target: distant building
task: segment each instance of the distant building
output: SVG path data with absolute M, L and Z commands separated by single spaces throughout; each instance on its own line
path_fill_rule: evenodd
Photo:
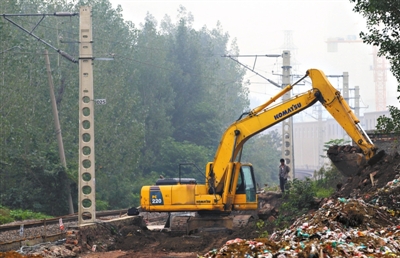
M 361 123 L 362 125 L 365 130 L 375 130 L 377 123 L 377 119 L 381 116 L 386 115 L 384 116 L 390 117 L 390 115 L 389 111 L 374 111 L 376 112 L 372 112 L 364 113 L 364 115 L 361 119 L 360 117 Z
M 339 139 L 345 139 L 351 142 L 351 139 L 333 117 L 319 122 L 318 121 L 304 122 L 295 122 L 293 125 L 293 130 L 294 162 L 296 170 L 318 170 L 327 160 L 320 156 L 327 156 L 324 152 L 324 144 L 330 140 Z M 378 117 L 383 115 L 390 116 L 389 111 L 378 111 L 365 113 L 364 116 L 359 117 L 360 123 L 364 130 L 374 130 L 376 127 Z

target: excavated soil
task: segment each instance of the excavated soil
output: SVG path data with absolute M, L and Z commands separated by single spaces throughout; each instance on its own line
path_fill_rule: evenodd
M 386 228 L 398 225 L 397 215 L 392 213 L 400 212 L 400 187 L 393 187 L 400 178 L 400 157 L 396 149 L 386 148 L 386 154 L 382 159 L 372 166 L 366 166 L 357 174 L 347 178 L 342 184 L 338 185 L 338 190 L 331 198 L 321 201 L 319 210 L 305 215 L 297 220 L 292 227 L 305 222 L 309 223 L 315 217 L 314 229 L 328 227 L 332 230 L 337 230 L 350 227 L 357 227 L 359 231 Z M 260 233 L 252 226 L 231 232 L 204 232 L 191 235 L 174 235 L 170 233 L 150 231 L 139 229 L 135 226 L 120 229 L 122 234 L 109 249 L 120 250 L 127 252 L 115 257 L 193 257 L 213 253 L 232 239 L 257 239 Z M 259 195 L 261 217 L 265 219 L 278 215 L 282 197 L 279 193 L 268 192 Z M 284 238 L 284 232 L 275 232 L 273 237 L 280 239 Z M 358 199 L 358 202 L 347 202 L 346 199 Z M 103 257 L 89 255 L 81 257 Z M 272 250 L 273 243 L 269 243 Z M 330 216 L 325 217 L 329 212 Z
M 184 233 L 176 233 L 156 231 L 151 231 L 146 228 L 138 221 L 136 224 L 125 226 L 119 229 L 120 235 L 115 237 L 114 242 L 110 245 L 105 245 L 103 249 L 113 250 L 112 254 L 117 255 L 111 257 L 198 257 L 198 254 L 203 254 L 217 247 L 221 246 L 231 239 L 238 238 L 256 238 L 258 234 L 253 227 L 244 228 L 230 232 L 226 231 L 204 232 L 199 232 L 194 234 L 188 235 Z M 102 253 L 97 252 L 83 255 L 79 257 L 91 258 L 98 257 L 110 257 L 110 252 Z M 102 242 L 98 238 L 96 242 Z M 107 239 L 104 239 L 104 243 L 107 243 Z
M 397 150 L 389 150 L 382 159 L 372 166 L 366 166 L 355 175 L 349 177 L 337 187 L 337 192 L 329 198 L 320 201 L 319 208 L 308 213 L 299 218 L 287 229 L 280 231 L 269 229 L 269 238 L 258 238 L 260 234 L 254 225 L 249 226 L 232 231 L 199 232 L 189 235 L 147 229 L 156 222 L 149 222 L 147 215 L 138 216 L 131 224 L 116 228 L 99 227 L 97 232 L 91 232 L 90 236 L 96 236 L 95 241 L 83 236 L 85 240 L 80 253 L 70 257 L 94 258 L 163 257 L 230 257 L 267 257 L 329 257 L 346 257 L 361 256 L 361 253 L 380 254 L 372 257 L 394 257 L 400 254 L 400 225 L 399 221 L 400 213 L 400 156 Z M 278 193 L 268 192 L 259 195 L 261 218 L 266 220 L 279 214 L 280 206 L 282 202 L 282 195 Z M 315 254 L 317 250 L 319 255 Z
M 385 155 L 376 165 L 364 167 L 361 172 L 347 179 L 343 184 L 338 187 L 338 191 L 331 197 L 321 201 L 319 210 L 310 212 L 297 220 L 292 226 L 293 228 L 305 222 L 310 223 L 314 218 L 313 228 L 323 231 L 323 227 L 329 227 L 332 231 L 344 230 L 355 226 L 359 232 L 375 230 L 397 226 L 400 209 L 400 187 L 394 187 L 400 179 L 400 155 L 395 151 Z M 106 249 L 111 250 L 118 250 L 114 257 L 193 257 L 209 254 L 204 257 L 215 257 L 212 253 L 217 253 L 217 249 L 223 246 L 232 239 L 257 239 L 259 233 L 254 225 L 231 232 L 203 232 L 190 235 L 150 231 L 142 228 L 138 225 L 132 225 L 120 229 L 121 236 L 117 237 L 115 242 Z M 279 212 L 279 207 L 282 201 L 282 195 L 278 193 L 269 192 L 260 194 L 260 209 L 263 213 L 263 219 L 267 219 L 272 216 L 276 216 Z M 258 243 L 268 247 L 272 250 L 281 248 L 276 241 L 285 238 L 285 232 L 275 232 L 273 236 L 276 242 L 265 239 Z M 97 252 L 80 256 L 85 258 L 94 257 L 112 257 L 110 253 L 101 254 Z M 354 239 L 355 244 L 366 239 Z M 246 242 L 237 241 L 237 247 Z M 224 252 L 230 248 L 225 247 Z

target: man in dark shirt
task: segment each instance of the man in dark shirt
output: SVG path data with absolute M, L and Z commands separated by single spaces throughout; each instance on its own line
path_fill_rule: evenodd
M 290 169 L 285 163 L 285 161 L 284 159 L 280 159 L 279 174 L 280 188 L 283 194 L 285 190 L 285 187 L 289 173 Z

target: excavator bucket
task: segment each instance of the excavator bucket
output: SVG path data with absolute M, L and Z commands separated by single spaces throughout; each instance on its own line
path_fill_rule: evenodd
M 361 171 L 366 164 L 366 158 L 362 153 L 356 152 L 342 151 L 344 150 L 337 146 L 332 146 L 328 151 L 328 157 L 332 162 L 334 166 L 338 169 L 341 174 L 347 177 L 351 177 L 354 176 Z
M 362 171 L 365 167 L 369 165 L 373 165 L 379 161 L 383 157 L 385 153 L 383 150 L 379 151 L 377 154 L 367 161 L 364 155 L 359 147 L 355 146 L 346 145 L 342 146 L 334 145 L 329 148 L 327 152 L 329 158 L 337 169 L 338 169 L 341 174 L 347 177 L 351 177 L 356 175 Z

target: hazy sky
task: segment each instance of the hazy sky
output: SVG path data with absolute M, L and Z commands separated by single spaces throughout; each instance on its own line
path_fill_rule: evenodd
M 365 20 L 358 14 L 352 11 L 353 5 L 347 0 L 265 0 L 261 1 L 249 0 L 215 0 L 211 1 L 189 0 L 143 0 L 139 1 L 131 0 L 110 0 L 114 8 L 118 5 L 122 5 L 124 18 L 133 22 L 139 27 L 148 12 L 159 22 L 168 14 L 175 23 L 180 5 L 184 6 L 194 17 L 194 28 L 199 29 L 204 26 L 210 29 L 215 28 L 218 20 L 221 24 L 224 32 L 228 32 L 232 39 L 236 38 L 241 55 L 252 55 L 281 54 L 285 47 L 285 31 L 291 31 L 291 40 L 287 41 L 291 43 L 291 59 L 293 67 L 292 73 L 303 75 L 309 67 L 323 70 L 328 75 L 342 75 L 344 71 L 349 73 L 350 88 L 360 87 L 362 113 L 375 111 L 375 91 L 374 74 L 372 68 L 373 60 L 372 47 L 362 43 L 339 43 L 337 52 L 327 52 L 327 38 L 339 37 L 344 39 L 358 37 L 359 32 L 365 29 Z M 265 101 L 278 91 L 277 87 L 270 84 L 252 72 L 248 72 L 245 79 L 251 81 L 250 94 L 253 106 Z M 275 58 L 259 57 L 255 65 L 255 70 L 269 79 L 278 82 L 281 71 L 282 58 Z M 386 101 L 387 105 L 400 106 L 396 96 L 397 82 L 388 70 L 386 84 L 387 94 Z M 242 57 L 238 60 L 253 68 L 255 59 Z M 340 79 L 330 79 L 331 83 L 338 88 L 343 87 Z M 311 88 L 307 85 L 298 87 L 297 92 L 303 92 Z M 350 95 L 355 93 L 351 90 Z

